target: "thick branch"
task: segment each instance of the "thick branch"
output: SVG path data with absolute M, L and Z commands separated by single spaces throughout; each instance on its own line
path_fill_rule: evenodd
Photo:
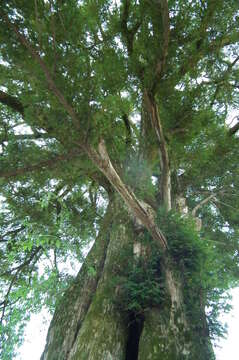
M 189 71 L 194 69 L 202 58 L 207 55 L 207 56 L 211 53 L 215 53 L 224 48 L 225 46 L 239 42 L 239 34 L 237 30 L 231 34 L 224 34 L 213 40 L 208 37 L 208 29 L 210 25 L 212 19 L 215 13 L 223 2 L 222 0 L 219 1 L 213 0 L 212 1 L 208 1 L 208 5 L 200 25 L 198 29 L 193 32 L 190 36 L 186 37 L 183 42 L 179 42 L 176 38 L 177 43 L 182 46 L 188 43 L 195 43 L 196 52 L 194 48 L 191 53 L 186 53 L 185 61 L 180 70 L 179 71 L 180 78 L 187 74 Z M 182 32 L 175 28 L 174 33 L 178 34 Z
M 24 117 L 25 108 L 23 104 L 19 101 L 19 99 L 4 92 L 0 90 L 0 103 L 1 103 L 7 106 Z M 50 138 L 49 134 L 37 132 L 38 131 L 34 131 L 34 134 L 23 134 L 15 135 L 15 139 L 18 140 L 22 140 L 33 139 L 31 140 L 38 139 L 43 139 Z M 9 140 L 7 138 L 3 140 L 5 141 Z M 17 126 L 21 124 L 18 124 L 14 126 Z
M 0 237 L 0 242 L 7 242 L 8 240 L 9 239 L 5 239 L 5 238 L 13 235 L 15 239 L 16 234 L 17 234 L 23 230 L 24 230 L 25 226 L 22 226 L 18 228 L 13 230 L 8 231 Z
M 239 129 L 239 121 L 237 123 L 229 129 L 229 135 L 234 135 Z M 239 120 L 239 116 L 236 118 Z
M 168 212 L 171 208 L 171 178 L 169 160 L 166 141 L 164 137 L 163 129 L 158 111 L 157 105 L 152 97 L 145 91 L 144 97 L 145 95 L 145 101 L 149 114 L 150 114 L 152 126 L 155 132 L 158 142 L 160 153 L 161 178 L 160 188 L 161 198 L 162 202 Z
M 163 70 L 168 52 L 169 41 L 170 29 L 170 22 L 168 5 L 168 1 L 166 0 L 158 0 L 157 2 L 160 8 L 160 12 L 162 21 L 162 44 L 160 47 L 160 55 L 158 58 L 155 69 L 155 76 L 151 91 L 155 93 L 158 82 Z
M 122 114 L 124 115 L 122 116 L 126 130 L 126 145 L 129 146 L 131 144 L 132 140 L 132 134 L 130 122 L 128 116 L 126 114 Z
M 9 178 L 13 178 L 20 175 L 20 176 L 30 172 L 46 170 L 56 166 L 62 161 L 70 160 L 81 154 L 80 150 L 76 151 L 73 151 L 66 154 L 64 154 L 60 155 L 48 160 L 41 161 L 37 164 L 29 165 L 16 169 L 7 171 L 6 172 L 2 171 L 0 173 L 0 178 L 8 179 Z
M 19 100 L 17 98 L 6 93 L 1 90 L 0 91 L 0 102 L 5 105 L 9 107 L 13 110 L 19 113 L 23 116 L 24 114 L 24 110 L 23 106 Z
M 45 63 L 39 54 L 34 48 L 24 35 L 21 34 L 15 24 L 10 22 L 8 18 L 4 13 L 3 16 L 5 20 L 9 26 L 14 32 L 22 45 L 28 50 L 31 55 L 38 63 L 42 70 L 45 75 L 48 84 L 50 89 L 60 102 L 71 117 L 73 122 L 76 126 L 78 129 L 78 125 L 79 123 L 78 118 L 74 110 L 71 105 L 67 102 L 64 96 L 61 92 L 57 87 Z
M 123 10 L 121 18 L 121 22 L 122 32 L 123 36 L 125 37 L 128 54 L 129 56 L 132 55 L 133 49 L 133 47 L 134 37 L 138 30 L 141 24 L 141 22 L 140 21 L 136 22 L 134 26 L 130 29 L 129 29 L 127 24 L 129 16 L 130 1 L 128 0 L 124 0 L 123 5 Z
M 89 156 L 107 178 L 112 185 L 114 187 L 124 200 L 126 204 L 138 221 L 142 222 L 142 225 L 146 227 L 151 234 L 154 240 L 158 242 L 164 251 L 167 247 L 167 243 L 166 239 L 161 231 L 158 227 L 155 222 L 155 216 L 154 211 L 151 206 L 139 200 L 131 190 L 124 184 L 114 168 L 112 164 L 107 151 L 103 140 L 99 143 L 98 152 L 91 148 L 88 149 L 88 154 Z
M 114 168 L 110 160 L 103 142 L 99 143 L 99 152 L 95 151 L 92 147 L 84 143 L 78 143 L 79 147 L 87 153 L 89 157 L 100 171 L 102 172 L 112 185 L 122 197 L 129 208 L 136 217 L 149 231 L 154 239 L 159 242 L 161 248 L 165 250 L 167 247 L 167 243 L 165 237 L 155 223 L 154 211 L 149 205 L 138 200 L 133 192 L 127 188 L 125 184 L 124 184 Z M 67 101 L 64 96 L 57 87 L 47 67 L 36 50 L 32 46 L 29 42 L 19 31 L 15 24 L 12 24 L 7 17 L 3 15 L 8 24 L 13 30 L 23 46 L 27 48 L 31 55 L 39 64 L 44 73 L 50 89 L 71 117 L 74 124 L 77 129 L 79 123 L 77 115 L 71 105 Z M 18 170 L 22 173 L 22 169 Z

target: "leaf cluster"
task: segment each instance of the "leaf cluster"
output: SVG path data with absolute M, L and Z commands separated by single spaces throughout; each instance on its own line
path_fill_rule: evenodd
M 121 269 L 121 270 L 113 280 L 113 285 L 118 289 L 117 292 L 115 302 L 118 307 L 127 313 L 133 313 L 137 316 L 143 313 L 152 307 L 161 305 L 165 298 L 165 287 L 160 265 L 160 252 L 155 249 L 146 233 L 144 239 L 140 239 L 142 244 L 146 247 L 150 253 L 150 256 L 143 255 L 136 257 L 132 257 L 132 249 L 121 250 L 120 259 L 125 264 Z

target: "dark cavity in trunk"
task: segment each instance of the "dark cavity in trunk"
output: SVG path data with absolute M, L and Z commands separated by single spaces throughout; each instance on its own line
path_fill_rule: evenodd
M 143 329 L 144 319 L 143 315 L 137 315 L 137 317 L 134 313 L 130 313 L 129 316 L 128 334 L 128 338 L 126 348 L 126 356 L 125 360 L 138 360 L 138 354 L 139 342 L 141 334 Z

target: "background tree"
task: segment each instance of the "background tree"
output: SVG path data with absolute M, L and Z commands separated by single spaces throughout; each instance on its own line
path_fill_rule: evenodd
M 219 312 L 228 308 L 225 291 L 238 284 L 238 138 L 239 122 L 236 118 L 230 129 L 225 123 L 229 111 L 238 107 L 238 74 L 239 11 L 237 1 L 162 0 L 142 1 L 62 1 L 13 1 L 2 2 L 0 9 L 1 61 L 0 118 L 1 134 L 1 227 L 0 248 L 1 270 L 0 278 L 1 298 L 1 359 L 14 358 L 16 344 L 22 341 L 23 328 L 31 313 L 46 305 L 52 311 L 56 307 L 42 360 L 81 359 L 94 360 L 101 359 L 130 360 L 163 359 L 214 359 L 211 340 L 224 333 L 217 319 Z M 84 263 L 76 278 L 72 278 L 62 266 L 68 259 Z M 84 259 L 84 248 L 93 244 L 88 256 Z

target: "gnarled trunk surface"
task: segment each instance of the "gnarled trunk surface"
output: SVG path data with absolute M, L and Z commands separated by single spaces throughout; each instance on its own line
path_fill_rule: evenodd
M 195 326 L 187 317 L 185 309 L 185 301 L 180 277 L 174 275 L 173 267 L 163 254 L 162 265 L 166 291 L 166 297 L 159 305 L 148 307 L 139 312 L 127 311 L 119 305 L 121 288 L 115 279 L 119 279 L 129 262 L 135 262 L 134 244 L 140 239 L 134 230 L 131 220 L 126 210 L 119 205 L 119 201 L 113 201 L 109 205 L 102 223 L 100 232 L 78 275 L 73 283 L 66 292 L 57 308 L 49 329 L 45 350 L 40 360 L 162 360 L 193 359 L 212 360 L 214 357 L 209 339 L 208 334 L 195 331 Z M 195 321 L 201 323 L 204 315 L 199 311 L 199 317 Z M 126 250 L 132 254 L 126 257 L 120 255 Z M 144 261 L 147 267 L 147 256 Z

